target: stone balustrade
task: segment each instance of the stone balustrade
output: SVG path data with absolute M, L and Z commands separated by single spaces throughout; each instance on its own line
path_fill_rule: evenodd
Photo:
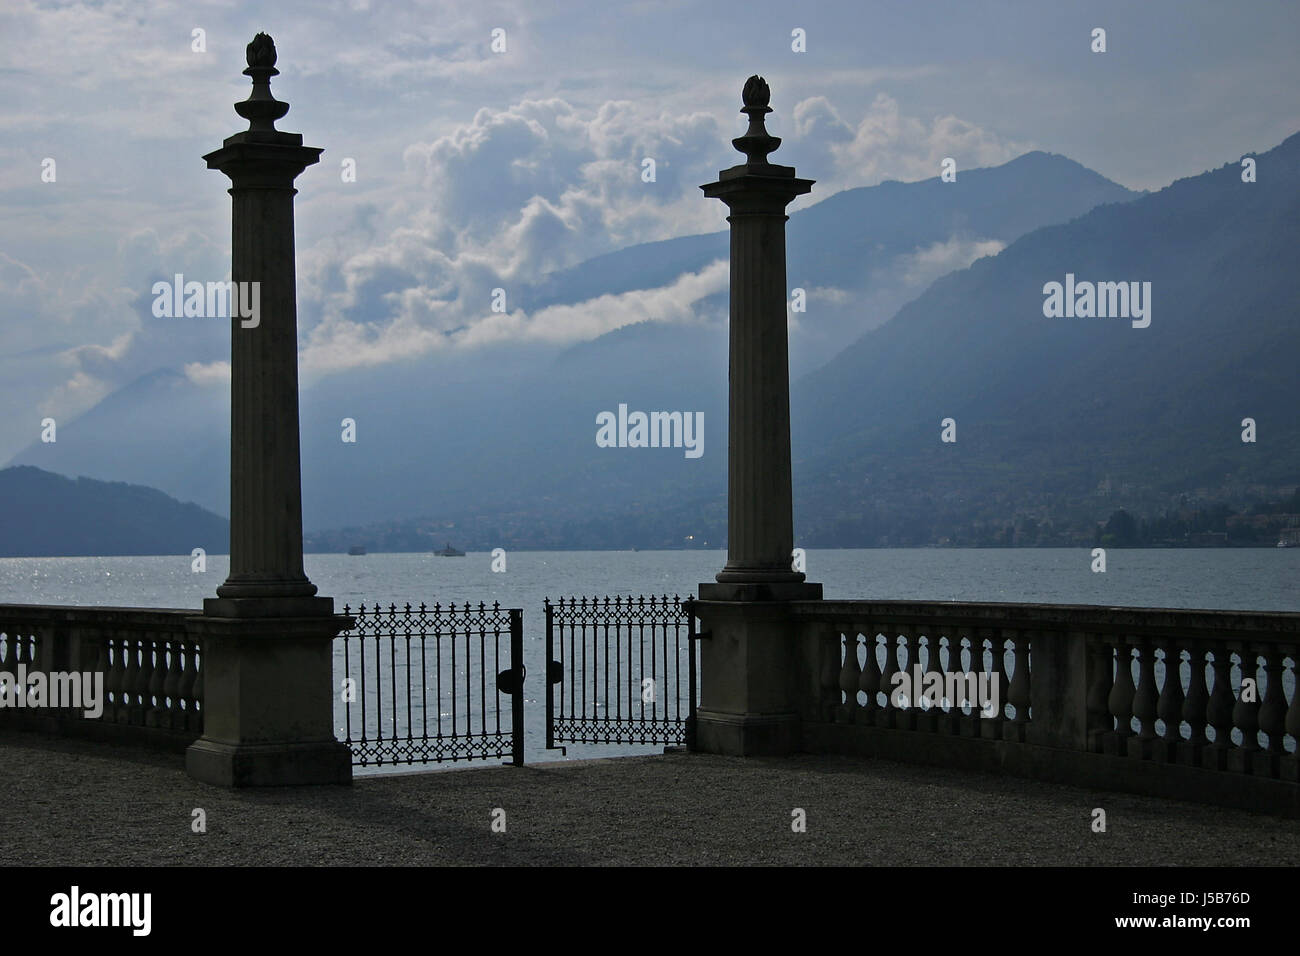
M 1295 745 L 1300 732 L 1300 697 L 1296 692 L 1296 663 L 1300 650 L 1300 614 L 985 603 L 808 601 L 789 606 L 804 648 L 806 698 L 800 708 L 802 750 L 864 754 L 974 769 L 999 769 L 1046 779 L 1300 815 L 1300 768 Z M 929 699 L 916 700 L 915 677 L 934 672 Z M 961 700 L 996 682 L 994 700 Z
M 198 612 L 188 610 L 0 604 L 0 671 L 17 676 L 21 664 L 26 672 L 96 674 L 103 674 L 102 714 L 89 718 L 81 708 L 6 706 L 0 709 L 0 726 L 90 737 L 95 739 L 146 742 L 182 750 L 200 736 L 203 729 L 203 681 L 200 644 L 188 630 L 187 622 Z

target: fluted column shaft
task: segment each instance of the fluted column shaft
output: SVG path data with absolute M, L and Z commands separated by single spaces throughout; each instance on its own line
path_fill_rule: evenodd
M 230 575 L 217 592 L 221 598 L 288 598 L 309 596 L 317 592 L 303 570 L 294 229 L 294 179 L 308 165 L 317 162 L 321 150 L 302 146 L 298 135 L 273 133 L 258 138 L 282 137 L 290 142 L 231 142 L 206 157 L 209 166 L 225 173 L 232 180 L 232 278 L 238 290 L 242 283 L 258 283 L 258 315 L 246 319 L 232 308 L 231 387 L 231 512 Z
M 749 163 L 725 171 L 718 182 L 703 186 L 706 195 L 721 199 L 730 209 L 729 439 L 728 444 L 728 562 L 716 580 L 725 583 L 801 582 L 805 575 L 791 570 L 793 535 L 785 231 L 786 207 L 795 197 L 811 190 L 812 181 L 795 178 L 793 168 Z

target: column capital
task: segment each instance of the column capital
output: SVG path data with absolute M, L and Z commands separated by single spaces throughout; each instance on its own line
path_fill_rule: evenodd
M 231 179 L 233 188 L 292 188 L 293 181 L 305 168 L 318 162 L 323 149 L 301 146 L 301 134 L 274 134 L 296 139 L 297 143 L 281 143 L 243 139 L 248 133 L 239 133 L 225 140 L 222 147 L 202 157 L 209 168 L 221 171 Z
M 727 204 L 733 215 L 756 214 L 784 214 L 785 207 L 798 196 L 809 193 L 815 181 L 795 177 L 795 168 L 768 164 L 759 165 L 746 163 L 721 171 L 717 181 L 700 186 L 706 197 L 719 199 Z
M 701 186 L 706 196 L 722 200 L 737 214 L 753 213 L 768 214 L 780 210 L 797 196 L 808 193 L 815 181 L 796 177 L 796 168 L 768 162 L 767 155 L 779 147 L 782 139 L 770 135 L 765 126 L 765 115 L 773 111 L 769 108 L 770 89 L 762 76 L 754 75 L 747 80 L 742 92 L 744 105 L 740 111 L 749 117 L 749 126 L 745 134 L 732 140 L 733 147 L 747 156 L 745 162 L 721 171 L 718 180 Z

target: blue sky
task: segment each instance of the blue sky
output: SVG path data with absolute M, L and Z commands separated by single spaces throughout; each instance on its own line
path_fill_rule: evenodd
M 1300 5 L 1291 2 L 945 3 L 693 3 L 323 2 L 259 4 L 150 2 L 42 3 L 8 0 L 0 13 L 0 207 L 0 461 L 37 437 L 44 415 L 66 422 L 121 386 L 158 367 L 184 369 L 198 384 L 223 387 L 229 331 L 221 320 L 156 320 L 150 313 L 152 281 L 180 272 L 199 280 L 223 279 L 229 270 L 229 203 L 226 179 L 200 159 L 243 125 L 231 105 L 247 96 L 243 47 L 259 29 L 274 35 L 280 57 L 273 92 L 293 106 L 279 128 L 300 132 L 325 155 L 299 179 L 298 228 L 301 363 L 305 382 L 356 366 L 582 340 L 640 318 L 682 319 L 697 299 L 725 288 L 725 267 L 680 277 L 671 286 L 618 300 L 492 315 L 489 293 L 629 244 L 723 228 L 725 209 L 696 188 L 739 159 L 727 142 L 743 130 L 738 91 L 748 74 L 761 72 L 773 89 L 771 130 L 786 141 L 774 158 L 819 181 L 806 205 L 849 187 L 932 177 L 946 155 L 965 168 L 1000 163 L 1033 148 L 1064 154 L 1131 188 L 1152 189 L 1274 145 L 1300 128 Z M 1089 51 L 1094 27 L 1107 30 L 1107 53 Z M 644 157 L 656 160 L 656 182 L 640 179 Z M 56 160 L 56 182 L 40 181 L 45 158 Z M 357 182 L 342 182 L 343 159 L 356 162 Z M 495 28 L 505 30 L 506 52 L 489 49 Z M 806 53 L 791 50 L 794 29 L 806 32 Z M 194 29 L 205 31 L 205 53 L 192 50 Z

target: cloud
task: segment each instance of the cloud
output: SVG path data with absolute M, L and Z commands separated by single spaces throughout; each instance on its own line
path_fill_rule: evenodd
M 726 274 L 715 266 L 659 289 L 554 306 L 529 314 L 526 299 L 530 285 L 546 275 L 627 245 L 725 228 L 724 209 L 701 198 L 698 185 L 716 178 L 718 166 L 732 158 L 721 146 L 730 138 L 719 119 L 706 112 L 671 113 L 642 102 L 615 100 L 584 110 L 560 97 L 527 98 L 503 108 L 479 108 L 468 122 L 402 152 L 410 187 L 385 203 L 368 199 L 365 216 L 300 255 L 304 369 L 322 371 L 379 364 L 446 349 L 486 347 L 520 341 L 559 343 L 597 336 L 630 322 L 679 316 L 704 295 L 725 291 Z M 961 167 L 1011 158 L 1017 146 L 948 115 L 929 122 L 903 115 L 896 101 L 881 93 L 854 125 L 825 96 L 806 98 L 792 109 L 799 164 L 832 168 L 819 187 L 823 194 L 890 176 L 924 178 L 937 174 L 939 160 L 955 150 Z M 907 266 L 918 284 L 996 249 L 961 243 L 918 252 Z M 497 289 L 507 296 L 505 313 L 490 308 Z M 653 182 L 641 174 L 653 159 Z M 836 290 L 825 290 L 829 303 L 838 303 Z
M 620 246 L 682 234 L 683 229 L 716 227 L 717 215 L 699 196 L 697 185 L 712 177 L 724 135 L 714 117 L 706 113 L 672 115 L 643 104 L 609 100 L 593 112 L 579 110 L 562 99 L 526 100 L 502 110 L 479 109 L 472 121 L 427 144 L 408 146 L 404 157 L 427 197 L 422 226 L 438 248 L 483 257 L 504 277 L 536 276 Z M 655 161 L 654 182 L 645 182 L 642 175 L 646 158 Z
M 729 264 L 717 260 L 696 273 L 685 273 L 664 287 L 600 296 L 579 303 L 548 306 L 531 314 L 522 309 L 498 313 L 489 312 L 471 324 L 443 330 L 426 327 L 405 319 L 381 326 L 352 322 L 338 322 L 319 327 L 307 344 L 301 360 L 304 371 L 316 373 L 381 364 L 433 352 L 487 347 L 507 343 L 543 343 L 559 345 L 594 338 L 621 327 L 645 321 L 684 322 L 699 320 L 698 302 L 727 288 Z
M 523 312 L 495 315 L 452 337 L 460 345 L 481 345 L 497 342 L 519 340 L 565 343 L 594 338 L 624 326 L 646 321 L 681 323 L 693 321 L 700 317 L 696 307 L 700 300 L 728 289 L 729 264 L 719 259 L 696 273 L 685 273 L 670 284 L 656 289 L 631 291 L 616 295 L 603 295 L 578 304 L 548 306 L 531 315 Z
M 1033 148 L 1033 144 L 1007 140 L 993 132 L 949 114 L 927 120 L 903 114 L 896 99 L 883 92 L 877 94 L 857 124 L 846 121 L 828 99 L 819 95 L 799 102 L 792 113 L 801 155 L 814 154 L 807 167 L 812 169 L 819 162 L 832 173 L 822 179 L 822 190 L 875 184 L 888 179 L 914 181 L 938 176 L 943 158 L 954 157 L 959 170 L 1001 164 Z
M 300 254 L 300 317 L 305 333 L 304 365 L 319 369 L 375 364 L 438 349 L 504 343 L 521 335 L 535 341 L 569 341 L 582 334 L 597 335 L 626 323 L 619 315 L 677 314 L 676 296 L 692 295 L 692 279 L 684 277 L 659 299 L 633 296 L 600 307 L 617 306 L 612 318 L 599 318 L 575 302 L 573 312 L 549 310 L 530 316 L 519 308 L 530 284 L 550 273 L 628 245 L 721 228 L 725 211 L 700 197 L 698 185 L 715 177 L 720 144 L 726 139 L 713 115 L 697 112 L 675 115 L 645 104 L 613 100 L 587 111 L 555 97 L 524 100 L 503 109 L 480 108 L 468 122 L 428 142 L 409 145 L 403 154 L 410 187 L 384 207 L 370 206 L 365 220 Z M 490 310 L 495 289 L 505 290 L 507 313 Z M 655 162 L 653 181 L 642 175 L 647 157 Z
M 231 367 L 229 361 L 219 360 L 209 363 L 191 362 L 184 365 L 184 374 L 193 383 L 200 386 L 205 386 L 229 384 L 231 375 Z
M 900 259 L 899 268 L 906 284 L 918 288 L 927 287 L 937 278 L 953 271 L 966 268 L 978 259 L 999 254 L 1007 243 L 994 239 L 964 239 L 955 237 L 947 241 L 934 243 Z

